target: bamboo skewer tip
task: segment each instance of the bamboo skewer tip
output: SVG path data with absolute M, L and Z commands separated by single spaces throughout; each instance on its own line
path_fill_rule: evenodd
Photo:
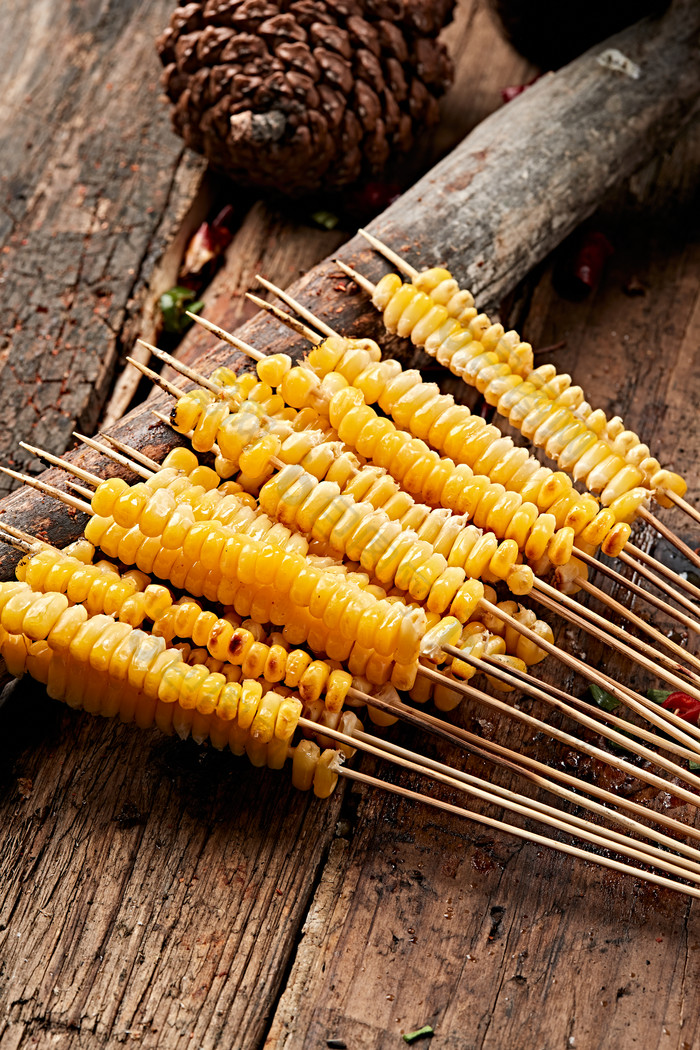
M 400 270 L 412 279 L 418 275 L 419 271 L 408 263 L 397 253 L 390 248 L 383 242 L 363 228 L 358 228 L 358 234 L 365 238 L 372 247 Z

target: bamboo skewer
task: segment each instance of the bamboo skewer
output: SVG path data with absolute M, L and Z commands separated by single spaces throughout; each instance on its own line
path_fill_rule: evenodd
M 222 328 L 199 315 L 186 311 L 187 316 L 195 322 L 220 339 L 228 344 L 237 348 L 240 341 Z M 251 352 L 249 356 L 256 360 L 262 360 L 266 355 L 262 352 L 250 347 Z
M 606 641 L 606 632 L 610 632 L 617 637 L 626 633 L 620 630 L 613 624 L 600 617 L 591 610 L 585 610 L 586 616 L 573 611 L 567 607 L 565 611 L 540 590 L 537 600 L 548 610 L 556 613 L 586 633 L 600 641 Z M 683 691 L 700 702 L 700 692 L 693 684 L 677 677 L 670 669 L 666 669 L 666 658 L 644 643 L 627 635 L 636 646 L 651 650 L 658 661 L 661 656 L 662 670 L 657 667 L 653 673 L 676 691 Z M 628 658 L 649 669 L 654 668 L 655 664 L 649 660 L 643 650 L 635 654 L 634 649 L 619 640 L 614 648 Z M 669 661 L 673 669 L 682 671 L 673 661 Z M 600 628 L 599 623 L 605 624 L 604 630 Z
M 688 743 L 692 746 L 694 742 L 687 734 L 678 732 L 673 721 L 678 722 L 692 730 L 697 728 L 684 723 L 671 712 L 666 712 L 667 719 L 660 718 L 653 710 L 649 715 L 645 715 L 649 720 L 658 724 L 682 744 Z M 53 496 L 72 506 L 89 514 L 91 513 L 90 503 L 84 503 L 48 484 L 29 478 L 26 482 L 41 491 Z M 542 643 L 542 647 L 547 649 L 551 644 L 540 638 L 496 607 L 486 602 L 486 608 L 505 622 L 511 622 L 514 627 L 537 644 Z M 640 709 L 632 697 L 637 697 L 637 693 L 627 697 L 629 691 L 613 682 L 605 676 L 601 676 L 607 687 L 618 698 L 644 715 L 644 711 Z M 446 678 L 442 675 L 422 666 L 420 671 L 423 676 L 430 677 L 460 692 L 467 688 L 461 683 Z M 638 745 L 638 753 L 664 768 L 668 768 L 668 761 Z M 586 665 L 551 645 L 551 649 L 559 653 L 564 662 L 572 661 L 577 665 L 581 665 L 589 676 L 597 677 L 593 671 Z M 445 651 L 451 655 L 455 655 L 462 659 L 467 659 L 467 662 L 472 662 L 462 651 L 446 645 Z M 677 766 L 672 765 L 672 771 L 675 775 L 679 775 L 687 780 L 690 775 L 686 773 Z M 8 471 L 7 468 L 1 468 L 20 480 L 25 481 L 25 476 L 12 471 Z M 691 781 L 700 789 L 700 779 L 693 777 Z M 549 702 L 555 702 L 544 694 L 540 695 Z M 498 702 L 488 697 L 486 701 L 493 704 Z M 581 721 L 585 716 L 575 715 L 577 721 Z M 646 701 L 647 706 L 651 707 L 650 701 Z M 570 738 L 567 742 L 571 743 L 574 738 Z M 626 741 L 622 740 L 623 746 Z M 468 693 L 464 695 L 472 695 Z
M 580 805 L 585 805 L 584 793 L 609 804 L 625 809 L 641 818 L 664 827 L 678 835 L 687 835 L 700 841 L 700 829 L 696 829 L 662 813 L 648 808 L 622 795 L 617 796 L 596 784 L 581 780 L 559 768 L 546 765 L 525 754 L 513 752 L 497 742 L 476 735 L 426 712 L 409 707 L 402 703 L 390 704 L 361 693 L 356 697 L 386 713 L 391 713 L 413 727 L 429 732 L 453 745 L 464 748 L 480 757 L 502 764 L 521 775 L 532 777 L 534 782 L 546 790 L 568 790 L 552 784 L 551 779 L 574 790 L 567 796 Z M 673 848 L 689 850 L 688 855 L 694 858 L 699 851 L 674 838 L 670 840 Z M 577 701 L 582 706 L 588 708 L 584 701 Z M 519 671 L 517 676 L 530 677 Z
M 605 689 L 609 689 L 626 704 L 661 728 L 666 728 L 679 742 L 691 743 L 688 738 L 694 736 L 700 742 L 700 730 L 685 723 L 671 712 L 660 713 L 646 698 L 621 685 L 567 653 L 543 639 L 541 647 L 587 677 L 597 685 L 602 681 Z M 648 670 L 651 666 L 654 673 L 664 679 L 664 672 L 649 662 L 646 657 L 628 650 L 628 654 Z M 517 631 L 539 644 L 535 635 L 517 621 L 511 618 L 502 617 Z M 481 603 L 493 614 L 500 617 L 500 611 L 488 603 Z M 685 682 L 681 682 L 679 688 L 686 688 Z M 614 691 L 618 687 L 621 694 Z
M 459 816 L 466 816 L 480 824 L 515 836 L 530 842 L 548 846 L 560 852 L 585 860 L 597 862 L 602 866 L 627 874 L 631 874 L 660 886 L 677 890 L 690 896 L 700 898 L 700 889 L 685 886 L 665 877 L 631 867 L 608 857 L 594 855 L 577 847 L 533 833 L 529 833 L 517 827 L 469 810 L 465 810 L 437 799 L 428 799 L 419 793 L 395 784 L 391 784 L 363 773 L 343 767 L 339 771 L 339 775 L 366 785 L 386 790 L 414 802 L 424 802 L 444 812 Z
M 338 333 L 325 322 L 316 316 L 286 292 L 265 279 L 260 275 L 256 273 L 256 280 L 265 288 L 270 291 L 285 302 L 303 318 L 307 321 L 323 334 L 329 337 L 336 336 Z
M 323 735 L 342 744 L 358 748 L 375 757 L 430 778 L 438 782 L 461 791 L 472 797 L 507 810 L 572 835 L 578 834 L 584 841 L 640 861 L 653 864 L 660 869 L 689 880 L 700 882 L 699 866 L 681 858 L 677 858 L 649 844 L 639 842 L 619 833 L 565 813 L 538 801 L 527 798 L 500 786 L 491 784 L 479 778 L 416 754 L 416 753 L 387 743 L 368 734 L 351 735 L 323 727 Z M 319 728 L 316 722 L 300 718 L 300 728 L 318 732 Z
M 666 602 L 647 591 L 633 580 L 629 580 L 597 558 L 577 549 L 576 557 L 614 581 L 620 586 L 645 600 L 658 609 L 696 633 L 700 633 L 700 622 L 691 618 L 669 606 Z M 640 574 L 654 586 L 658 587 L 668 594 L 676 601 L 697 613 L 698 611 L 691 603 L 671 587 L 658 580 L 642 566 L 638 566 L 631 560 L 628 564 L 632 567 L 634 572 Z M 624 551 L 619 557 L 623 560 Z
M 532 675 L 522 681 L 514 676 L 513 670 L 505 667 L 496 660 L 487 661 L 470 655 L 464 660 L 477 669 L 521 690 L 534 699 L 541 700 L 560 711 L 579 724 L 600 733 L 604 732 L 613 742 L 647 760 L 655 762 L 656 753 L 638 742 L 633 737 L 644 739 L 658 747 L 662 743 L 646 730 L 614 715 L 602 718 L 609 713 L 596 710 L 596 718 L 586 712 L 591 710 L 586 703 L 554 687 L 546 686 Z M 696 753 L 670 741 L 663 741 L 663 749 L 686 760 L 697 761 Z M 665 759 L 659 765 L 667 771 L 682 778 L 686 778 L 686 771 L 674 761 Z M 453 687 L 461 693 L 466 688 L 478 692 L 481 701 L 490 705 L 496 699 L 463 683 L 459 683 Z M 621 732 L 601 726 L 601 720 L 621 728 Z M 459 650 L 453 647 L 446 646 L 444 650 L 452 655 Z M 440 672 L 430 671 L 430 678 Z M 430 669 L 422 667 L 421 674 Z
M 156 472 L 160 469 L 160 464 L 156 461 L 139 450 L 127 445 L 106 433 L 98 432 L 98 436 L 123 454 L 129 456 L 151 471 Z
M 552 826 L 567 830 L 563 825 L 567 823 L 585 833 L 595 828 L 594 833 L 624 845 L 632 844 L 652 857 L 666 861 L 670 859 L 667 851 L 620 833 L 603 825 L 599 825 L 526 796 L 521 795 L 502 786 L 472 775 L 380 738 L 358 731 L 348 738 L 361 746 L 367 744 L 391 756 L 397 756 L 424 769 L 443 774 L 439 778 L 442 783 L 459 782 L 482 788 L 501 799 L 527 806 L 533 811 L 530 815 L 534 819 L 543 819 L 537 814 L 543 814 L 552 819 L 545 821 Z M 673 856 L 674 866 L 695 874 L 693 881 L 700 882 L 700 863 L 689 858 Z M 648 836 L 657 834 L 647 827 L 630 820 L 636 831 Z M 579 806 L 582 798 L 572 793 L 568 793 L 572 801 Z M 598 807 L 601 816 L 610 817 L 610 811 L 602 807 Z M 675 840 L 662 836 L 675 851 Z M 338 739 L 340 735 L 333 731 L 331 739 Z M 693 878 L 688 874 L 683 877 Z
M 683 498 L 674 492 L 668 490 L 664 490 L 665 495 L 685 513 L 699 523 L 700 523 L 700 512 Z
M 65 469 L 65 461 L 58 457 L 46 451 L 20 440 L 19 445 L 27 451 L 53 465 Z M 71 472 L 80 479 L 90 484 L 96 485 L 101 483 L 102 479 L 95 475 L 75 465 L 71 464 Z
M 450 686 L 468 699 L 482 703 L 527 724 L 537 732 L 542 732 L 573 748 L 601 761 L 636 779 L 642 780 L 660 790 L 670 792 L 696 808 L 700 807 L 700 777 L 623 736 L 617 741 L 618 734 L 613 730 L 606 730 L 606 736 L 630 750 L 634 749 L 638 755 L 693 787 L 694 793 L 661 777 L 555 727 L 465 683 L 450 681 Z M 524 686 L 522 681 L 506 671 L 492 665 L 486 665 L 488 673 L 498 678 L 576 719 L 580 723 L 600 734 L 600 722 L 580 713 L 573 714 L 562 705 L 561 701 L 534 686 Z M 445 646 L 445 652 L 481 669 L 482 662 L 452 646 Z M 424 667 L 421 673 L 444 685 L 443 675 Z
M 493 615 L 553 656 L 566 666 L 582 675 L 594 684 L 601 685 L 616 698 L 640 715 L 667 732 L 686 746 L 697 747 L 697 741 L 700 741 L 700 728 L 688 724 L 680 719 L 671 712 L 665 712 L 669 717 L 665 718 L 659 714 L 655 705 L 645 697 L 615 681 L 603 672 L 592 669 L 585 662 L 561 649 L 554 644 L 540 637 L 496 606 L 483 599 L 482 606 Z M 640 655 L 636 661 L 646 667 L 647 660 Z
M 631 567 L 637 569 L 637 561 L 641 562 L 666 579 L 675 582 L 690 596 L 694 598 L 696 603 L 700 603 L 700 589 L 691 582 L 643 550 L 628 542 L 624 552 L 625 557 L 623 561 Z M 696 614 L 700 611 L 695 603 L 694 608 Z
M 682 540 L 669 528 L 654 515 L 642 508 L 638 510 L 638 516 L 653 528 L 662 536 L 666 539 L 696 567 L 700 569 L 700 556 Z
M 661 644 L 668 643 L 669 649 L 677 655 L 675 660 L 630 633 L 610 620 L 605 618 L 543 581 L 536 579 L 533 589 L 535 600 L 540 600 L 539 595 L 548 599 L 550 608 L 563 617 L 563 608 L 578 616 L 586 618 L 599 627 L 615 636 L 623 644 L 621 651 L 632 646 L 670 672 L 685 674 L 700 685 L 700 677 L 693 671 L 678 662 L 682 659 L 687 661 L 693 666 L 700 669 L 700 660 L 693 654 L 685 650 L 639 618 L 632 614 L 616 601 L 586 581 L 578 581 L 584 591 L 604 602 L 608 608 L 637 626 L 647 629 L 652 638 L 657 636 Z
M 73 436 L 81 442 L 94 450 L 99 452 L 106 457 L 119 464 L 126 467 L 138 476 L 146 480 L 151 476 L 151 472 L 139 464 L 129 459 L 114 449 L 111 449 L 92 438 L 90 438 L 77 432 L 73 432 Z

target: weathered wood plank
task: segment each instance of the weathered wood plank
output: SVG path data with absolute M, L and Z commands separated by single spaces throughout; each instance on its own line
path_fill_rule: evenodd
M 328 808 L 290 796 L 281 781 L 192 748 L 68 713 L 19 691 L 0 713 L 0 729 L 12 773 L 0 811 L 6 834 L 0 862 L 6 894 L 0 925 L 0 999 L 11 1012 L 0 1037 L 6 1046 L 96 1046 L 137 1037 L 142 1046 L 259 1046 L 329 843 L 342 794 Z M 679 897 L 642 890 L 633 883 L 474 831 L 471 827 L 356 791 L 346 793 L 340 831 L 318 895 L 295 971 L 267 1041 L 269 1046 L 320 1046 L 328 1036 L 345 1036 L 348 1046 L 396 1046 L 400 1030 L 431 1020 L 447 1046 L 528 1046 L 609 1045 L 608 1030 L 620 1046 L 635 1036 L 663 1048 L 665 1022 L 677 1045 L 697 1042 L 697 1009 L 690 995 L 678 1006 L 678 987 L 693 988 L 697 972 L 692 951 L 696 924 Z M 689 320 L 699 296 L 697 250 L 676 250 L 666 262 L 655 254 L 648 272 L 652 292 L 636 314 L 655 332 L 672 321 L 694 354 Z M 568 344 L 596 374 L 591 393 L 606 407 L 624 366 L 605 374 L 600 358 L 607 330 L 619 331 L 620 299 L 611 296 L 589 355 L 585 313 L 570 330 Z M 1 505 L 10 520 L 36 521 L 64 541 L 77 524 L 55 512 L 55 504 L 18 494 Z M 342 325 L 372 317 L 361 296 L 340 297 L 331 267 L 306 286 Z M 567 326 L 546 283 L 536 293 L 530 338 Z M 468 711 L 463 716 L 511 745 L 528 747 L 540 756 L 554 751 L 512 727 L 496 729 L 486 712 Z M 152 451 L 165 448 L 166 433 L 139 411 L 120 429 Z M 659 448 L 670 457 L 682 410 L 679 392 Z M 268 336 L 269 324 L 259 320 L 245 330 L 252 341 Z M 681 392 L 697 402 L 697 366 Z M 293 909 L 280 918 L 273 886 Z M 643 415 L 630 403 L 633 381 L 629 379 L 621 405 Z M 649 350 L 640 331 L 633 362 Z M 466 233 L 445 262 L 467 247 Z M 672 360 L 678 346 L 670 333 L 667 340 Z M 588 646 L 591 659 L 601 659 L 600 647 Z M 37 737 L 27 738 L 28 721 L 37 728 Z M 695 456 L 694 434 L 685 447 Z M 675 303 L 662 294 L 672 287 Z
M 205 166 L 171 132 L 159 101 L 158 64 L 152 40 L 170 16 L 171 0 L 68 3 L 41 0 L 30 5 L 12 0 L 0 9 L 0 277 L 3 292 L 4 320 L 0 346 L 0 459 L 25 464 L 28 457 L 15 447 L 19 435 L 59 452 L 66 449 L 74 426 L 95 426 L 131 316 L 139 315 L 151 270 L 176 233 L 198 189 Z M 1 478 L 0 493 L 8 490 L 9 478 Z

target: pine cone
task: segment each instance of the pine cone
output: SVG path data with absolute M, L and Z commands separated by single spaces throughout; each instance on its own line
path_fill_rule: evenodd
M 298 194 L 321 187 L 334 189 L 381 170 L 389 158 L 410 152 L 419 133 L 438 120 L 438 98 L 450 83 L 453 68 L 436 35 L 451 17 L 455 0 L 182 0 L 156 45 L 164 68 L 163 85 L 173 104 L 173 124 L 186 143 L 238 182 Z

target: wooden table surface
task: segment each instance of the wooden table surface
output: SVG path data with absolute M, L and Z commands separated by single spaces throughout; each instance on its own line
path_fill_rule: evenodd
M 173 1048 L 318 1048 L 337 1038 L 351 1050 L 402 1047 L 401 1034 L 430 1023 L 436 1049 L 509 1048 L 516 1050 L 612 1047 L 687 1050 L 700 1045 L 697 983 L 700 973 L 698 908 L 679 895 L 363 787 L 344 785 L 325 803 L 291 791 L 285 774 L 254 770 L 242 759 L 67 710 L 25 681 L 6 691 L 0 713 L 0 1048 L 89 1048 L 128 1044 Z M 536 348 L 567 340 L 556 364 L 584 385 L 590 400 L 641 432 L 660 459 L 684 470 L 696 492 L 700 389 L 700 242 L 697 219 L 700 128 L 696 122 L 674 148 L 609 199 L 591 224 L 607 233 L 615 249 L 598 290 L 578 303 L 559 294 L 567 247 L 541 267 L 512 297 L 509 316 Z M 282 210 L 258 202 L 248 210 L 209 297 L 242 293 L 257 269 L 286 284 L 354 231 L 313 231 Z M 455 88 L 446 101 L 442 148 L 500 103 L 499 87 L 529 79 L 533 71 L 500 41 L 481 2 L 464 3 L 449 35 L 459 64 Z M 692 821 L 694 815 L 669 794 L 659 795 L 512 722 L 497 721 L 487 709 L 465 704 L 453 717 L 463 726 Z M 658 683 L 628 662 L 559 625 L 559 641 L 641 690 Z M 512 787 L 511 775 L 396 726 L 391 737 Z M 358 768 L 469 806 L 452 793 L 362 759 Z M 549 659 L 541 667 L 542 678 L 582 695 L 586 684 Z M 129 4 L 129 17 L 144 16 L 142 48 L 168 5 Z M 159 128 L 171 173 L 185 162 L 154 111 L 148 127 Z M 110 336 L 113 351 L 136 323 L 124 303 Z M 536 702 L 513 701 L 557 726 L 567 722 Z M 694 545 L 700 537 L 679 515 L 668 511 L 665 518 Z M 140 242 L 123 249 L 142 259 L 149 256 Z M 650 547 L 655 538 L 643 529 L 637 540 Z M 76 192 L 69 172 L 63 194 Z

